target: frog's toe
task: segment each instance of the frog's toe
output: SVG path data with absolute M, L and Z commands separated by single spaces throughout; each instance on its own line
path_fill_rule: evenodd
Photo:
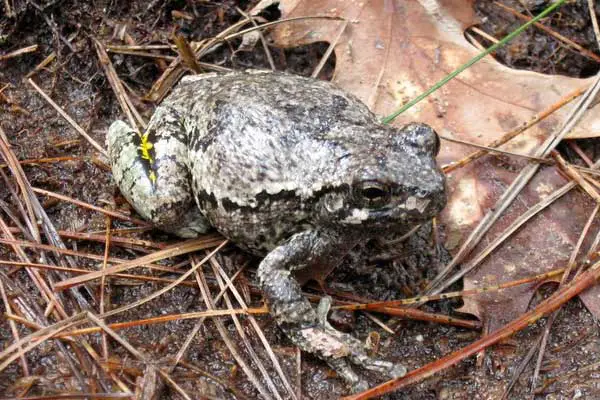
M 361 380 L 352 386 L 351 391 L 352 389 L 352 393 L 358 393 L 366 391 L 369 387 L 368 383 L 364 380 L 361 379 Z
M 354 363 L 361 366 L 366 369 L 388 375 L 391 378 L 396 378 L 404 376 L 407 372 L 407 369 L 403 365 L 381 360 L 376 359 L 366 356 L 362 356 L 358 354 L 350 358 Z
M 393 364 L 393 366 L 388 372 L 389 376 L 392 378 L 398 378 L 402 377 L 407 374 L 407 369 L 404 365 L 400 364 Z
M 319 324 L 329 329 L 333 329 L 329 323 L 327 318 L 332 302 L 332 298 L 329 296 L 323 296 L 320 300 L 318 306 L 316 310 L 317 317 Z
M 359 377 L 353 370 L 350 365 L 350 364 L 346 358 L 330 359 L 328 363 L 345 382 L 350 386 L 353 393 L 361 392 L 367 390 L 369 386 L 367 382 Z

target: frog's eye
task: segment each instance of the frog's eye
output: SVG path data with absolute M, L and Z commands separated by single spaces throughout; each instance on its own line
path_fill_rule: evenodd
M 391 197 L 391 192 L 388 186 L 378 182 L 369 181 L 371 182 L 364 182 L 360 187 L 358 193 L 360 197 L 364 204 L 368 207 L 376 207 L 386 205 L 389 201 Z

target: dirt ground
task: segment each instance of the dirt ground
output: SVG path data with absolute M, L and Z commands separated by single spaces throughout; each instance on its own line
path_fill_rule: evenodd
M 56 59 L 30 77 L 101 145 L 110 122 L 122 117 L 119 105 L 100 64 L 92 39 L 108 44 L 172 44 L 172 34 L 180 33 L 190 42 L 213 37 L 244 17 L 235 9 L 250 10 L 253 1 L 103 1 L 57 0 L 39 1 L 11 0 L 0 3 L 0 55 L 37 44 L 37 51 L 0 61 L 0 124 L 18 160 L 70 157 L 66 159 L 22 165 L 32 187 L 53 191 L 106 209 L 131 212 L 115 187 L 103 162 L 93 157 L 94 149 L 36 92 L 26 78 L 52 52 Z M 337 298 L 348 297 L 348 293 L 370 299 L 390 299 L 412 296 L 436 274 L 434 266 L 442 264 L 449 256 L 432 248 L 430 232 L 428 227 L 389 255 L 372 243 L 354 252 L 325 284 L 328 293 Z M 521 374 L 508 398 L 563 399 L 600 398 L 600 382 L 597 370 L 567 374 L 600 359 L 600 337 L 596 322 L 578 299 L 565 305 L 554 326 L 542 370 L 540 392 L 530 396 L 531 365 Z M 27 353 L 28 375 L 16 360 L 0 373 L 0 398 L 52 395 L 58 393 L 102 393 L 119 390 L 106 371 L 100 373 L 80 342 L 48 341 Z M 543 320 L 495 347 L 419 384 L 385 397 L 391 399 L 498 399 L 543 328 Z M 404 363 L 411 370 L 467 345 L 479 337 L 479 331 L 427 322 L 381 318 L 396 331 L 389 335 L 364 314 L 334 316 L 335 323 L 363 339 L 375 330 L 381 335 L 380 354 L 388 360 Z M 169 375 L 193 398 L 259 398 L 259 393 L 237 364 L 213 321 L 208 319 L 200 328 L 180 364 Z M 298 386 L 304 399 L 332 399 L 349 393 L 326 365 L 310 355 L 299 354 L 267 315 L 255 318 L 294 388 Z M 508 66 L 581 77 L 597 74 L 600 64 L 565 49 L 546 34 L 532 29 L 495 55 Z M 71 203 L 39 195 L 41 203 L 56 228 L 64 233 L 66 248 L 102 256 L 104 250 L 103 240 L 85 240 L 73 234 L 93 232 L 104 237 L 106 217 Z M 167 368 L 197 322 L 190 319 L 126 328 L 117 332 L 152 362 Z M 148 119 L 154 106 L 142 99 L 171 59 L 113 53 L 109 54 L 137 109 Z M 197 287 L 180 285 L 150 302 L 110 318 L 106 322 L 131 321 L 163 315 L 206 310 Z M 550 26 L 589 50 L 599 54 L 585 1 L 572 1 L 549 20 Z M 14 313 L 20 296 L 43 316 L 46 303 L 42 301 L 29 273 L 0 261 L 0 276 Z M 231 275 L 247 264 L 236 282 L 251 306 L 260 307 L 262 301 L 253 284 L 257 260 L 230 246 L 215 258 Z M 241 43 L 238 38 L 205 56 L 201 61 L 229 69 L 269 68 L 260 44 L 253 51 L 235 52 Z M 109 360 L 99 363 L 133 389 L 147 366 L 114 340 L 108 339 Z M 106 289 L 108 310 L 130 304 L 163 288 L 165 284 L 124 279 L 111 279 Z M 328 46 L 320 44 L 293 50 L 271 49 L 278 69 L 308 76 Z M 111 246 L 111 256 L 128 260 L 178 240 L 153 230 L 130 235 L 124 230 L 114 234 L 151 242 Z M 474 4 L 483 21 L 480 27 L 498 39 L 514 29 L 520 23 L 483 0 Z M 62 296 L 68 315 L 78 312 L 86 301 L 97 311 L 100 287 L 96 282 Z M 282 397 L 289 397 L 248 319 L 240 318 L 241 327 Z M 12 216 L 21 214 L 6 182 L 16 183 L 13 177 L 0 181 L 0 215 L 9 226 L 17 227 Z M 232 318 L 220 319 L 245 360 L 250 360 L 249 351 L 241 342 Z M 423 306 L 422 310 L 465 318 L 453 312 L 457 300 Z M 14 340 L 8 318 L 0 319 L 0 346 L 6 349 Z M 35 262 L 62 261 L 55 254 L 29 249 L 25 251 Z M 535 14 L 547 1 L 502 1 L 515 9 L 525 2 Z M 95 270 L 101 267 L 101 260 L 77 258 L 76 267 Z M 204 271 L 213 297 L 219 292 L 218 282 L 209 266 Z M 13 246 L 0 243 L 0 258 L 17 260 Z M 158 399 L 183 398 L 169 385 L 163 386 Z M 330 80 L 336 64 L 333 57 L 319 77 Z M 84 336 L 99 353 L 103 343 L 100 335 Z M 170 262 L 185 271 L 190 265 L 183 256 Z M 48 280 L 55 282 L 71 276 L 45 272 Z M 33 331 L 19 322 L 15 325 L 21 337 Z M 131 223 L 112 220 L 112 229 L 132 227 Z M 549 286 L 540 289 L 535 303 L 551 293 Z M 268 20 L 279 18 L 276 8 L 263 15 Z M 381 377 L 364 372 L 373 384 L 381 382 Z M 135 273 L 158 276 L 156 272 L 138 268 Z M 173 57 L 176 53 L 161 49 L 153 53 Z M 161 278 L 176 278 L 180 273 L 161 273 Z M 248 361 L 251 369 L 258 372 L 256 361 Z M 306 288 L 309 293 L 321 293 L 320 288 Z M 17 239 L 32 240 L 22 234 L 15 234 Z

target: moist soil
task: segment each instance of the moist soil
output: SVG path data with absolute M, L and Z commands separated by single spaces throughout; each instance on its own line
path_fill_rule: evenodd
M 100 144 L 110 123 L 123 115 L 97 58 L 92 39 L 108 44 L 171 44 L 174 33 L 194 42 L 213 37 L 243 18 L 236 9 L 249 10 L 254 2 L 242 1 L 205 2 L 201 1 L 40 1 L 8 0 L 0 3 L 0 55 L 35 44 L 38 51 L 0 61 L 0 123 L 18 160 L 69 157 L 62 160 L 23 165 L 24 171 L 32 186 L 59 193 L 100 207 L 133 213 L 118 192 L 105 165 L 86 141 L 26 82 L 26 77 L 52 52 L 57 58 L 30 77 Z M 407 241 L 393 247 L 371 242 L 355 250 L 323 285 L 308 285 L 307 292 L 315 294 L 327 293 L 339 299 L 392 299 L 416 295 L 449 257 L 434 241 L 436 231 L 427 225 Z M 600 386 L 596 371 L 565 375 L 600 358 L 600 340 L 595 320 L 578 299 L 563 307 L 550 335 L 548 350 L 540 373 L 544 387 L 535 399 L 600 398 Z M 391 399 L 499 399 L 524 355 L 536 341 L 545 321 L 541 321 L 475 358 L 471 358 L 423 382 L 385 397 Z M 95 366 L 86 363 L 81 344 L 48 341 L 28 352 L 29 377 L 15 361 L 0 373 L 0 398 L 118 390 L 105 371 L 98 374 Z M 394 329 L 395 334 L 388 334 L 363 313 L 334 313 L 331 322 L 359 337 L 380 340 L 377 350 L 382 358 L 404 364 L 411 370 L 461 348 L 480 337 L 479 331 L 420 321 L 392 320 L 380 315 L 374 316 Z M 259 394 L 236 362 L 212 320 L 204 322 L 183 358 L 183 362 L 169 374 L 193 398 L 259 398 Z M 131 388 L 148 386 L 152 364 L 168 368 L 197 321 L 182 320 L 127 328 L 117 332 L 147 358 L 143 363 L 113 339 L 108 339 L 108 360 L 101 364 Z M 581 77 L 597 74 L 599 64 L 568 49 L 546 34 L 532 28 L 494 55 L 509 67 Z M 299 354 L 268 316 L 257 316 L 256 320 L 291 382 L 306 399 L 332 399 L 348 393 L 347 388 L 324 363 L 307 354 Z M 137 109 L 148 119 L 155 105 L 142 99 L 167 65 L 170 59 L 113 54 L 109 55 Z M 198 287 L 179 285 L 154 300 L 113 317 L 105 322 L 130 321 L 163 315 L 205 310 Z M 106 217 L 70 203 L 40 196 L 44 209 L 57 229 L 72 232 L 94 232 L 104 236 Z M 571 1 L 545 22 L 548 26 L 598 55 L 598 49 L 585 1 Z M 236 282 L 250 305 L 259 307 L 263 302 L 254 285 L 254 270 L 259 260 L 229 246 L 215 258 L 231 275 L 245 265 Z M 237 69 L 270 67 L 261 46 L 239 52 L 241 41 L 236 39 L 208 54 L 202 61 L 223 67 Z M 270 48 L 277 69 L 309 76 L 328 46 L 324 43 L 290 50 Z M 107 310 L 130 304 L 163 288 L 164 284 L 110 278 L 105 290 Z M 11 302 L 23 296 L 38 308 L 46 306 L 25 270 L 2 267 L 1 276 Z M 476 1 L 474 5 L 482 21 L 479 27 L 499 39 L 521 23 L 488 1 Z M 76 293 L 98 310 L 100 285 L 92 284 L 64 294 L 68 314 L 79 312 L 83 300 L 73 300 Z M 238 319 L 257 358 L 263 361 L 279 392 L 286 393 L 247 318 Z M 4 180 L 0 184 L 0 204 L 4 221 L 12 221 L 10 214 L 19 215 L 18 206 Z M 104 245 L 96 241 L 64 238 L 67 249 L 103 255 Z M 528 398 L 532 368 L 527 366 L 508 398 Z M 112 245 L 110 256 L 131 259 L 148 252 L 148 247 Z M 220 319 L 244 359 L 251 360 L 231 318 Z M 426 311 L 467 318 L 454 312 L 460 301 L 447 301 L 421 307 Z M 176 243 L 177 239 L 155 231 L 147 231 L 130 236 L 160 244 Z M 526 4 L 534 14 L 549 3 L 541 0 L 501 1 L 521 12 Z M 0 344 L 5 348 L 14 341 L 7 318 L 0 319 Z M 171 386 L 158 384 L 155 393 L 161 399 L 182 398 Z M 100 269 L 101 261 L 77 258 L 77 268 Z M 213 297 L 220 289 L 211 268 L 204 269 Z M 332 57 L 318 78 L 331 79 L 336 64 Z M 99 335 L 86 335 L 88 342 L 101 354 L 102 339 Z M 0 245 L 0 258 L 16 259 L 11 247 Z M 266 21 L 280 17 L 274 6 L 262 15 Z M 551 287 L 543 287 L 535 297 L 534 304 L 551 293 Z M 113 220 L 111 229 L 125 229 L 133 225 Z M 32 332 L 22 324 L 15 324 L 21 338 Z M 374 385 L 384 378 L 361 371 Z M 265 386 L 254 360 L 247 363 Z M 185 271 L 190 266 L 183 257 L 174 261 Z M 48 274 L 48 280 L 61 280 L 71 275 Z M 32 260 L 43 260 L 39 253 L 27 250 Z M 144 269 L 135 273 L 159 276 Z M 165 273 L 161 278 L 174 278 L 179 275 Z M 125 230 L 114 234 L 125 237 Z

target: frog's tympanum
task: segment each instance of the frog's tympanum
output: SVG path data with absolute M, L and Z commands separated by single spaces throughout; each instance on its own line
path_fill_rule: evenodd
M 212 227 L 244 249 L 264 257 L 256 273 L 274 319 L 296 345 L 328 362 L 356 390 L 365 389 L 366 383 L 350 368 L 350 362 L 392 376 L 402 375 L 406 370 L 399 365 L 370 358 L 360 341 L 331 327 L 327 321 L 328 301 L 323 301 L 315 310 L 302 294 L 300 286 L 292 273 L 300 269 L 332 270 L 359 241 L 405 232 L 436 215 L 445 206 L 445 177 L 434 161 L 439 144 L 435 131 L 423 124 L 410 124 L 401 129 L 381 124 L 362 102 L 330 83 L 282 73 L 249 71 L 224 74 L 210 74 L 185 77 L 156 110 L 145 132 L 140 134 L 122 121 L 113 122 L 108 133 L 108 149 L 114 177 L 124 195 L 140 214 L 160 228 L 183 237 L 192 237 Z

